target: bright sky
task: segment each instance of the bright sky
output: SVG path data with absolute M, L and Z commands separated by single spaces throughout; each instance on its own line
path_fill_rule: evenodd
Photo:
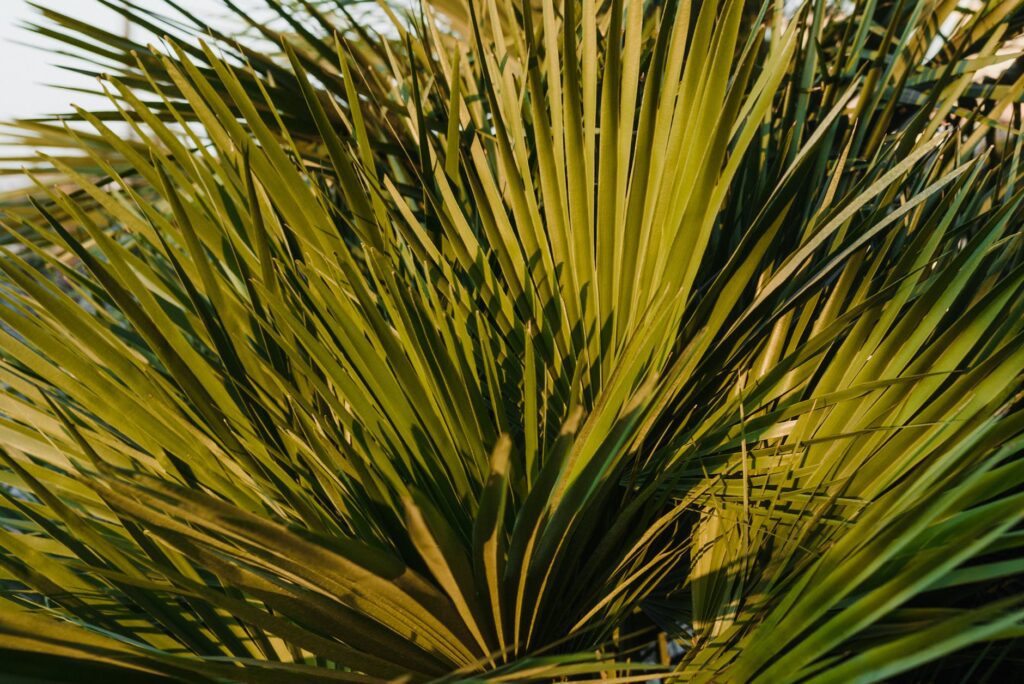
M 53 52 L 54 42 L 30 32 L 23 25 L 29 22 L 37 22 L 43 17 L 25 0 L 0 0 L 0 120 L 66 112 L 71 101 L 83 106 L 92 104 L 86 95 L 48 87 L 52 84 L 91 86 L 90 79 L 58 69 L 58 64 L 66 64 L 71 61 Z M 124 28 L 124 19 L 95 0 L 35 0 L 40 4 L 107 30 L 121 32 Z M 224 8 L 212 0 L 189 0 L 180 4 L 197 11 L 215 8 L 220 15 Z M 134 0 L 137 6 L 150 9 L 162 9 L 167 7 L 161 0 Z
M 83 100 L 80 95 L 49 87 L 45 84 L 59 83 L 63 84 L 82 83 L 87 80 L 63 72 L 54 65 L 61 57 L 25 43 L 45 48 L 47 41 L 31 33 L 22 26 L 27 22 L 36 21 L 41 15 L 24 0 L 0 0 L 3 8 L 0 12 L 0 120 L 67 111 L 69 102 Z M 92 24 L 108 29 L 120 26 L 117 15 L 93 0 L 63 0 L 59 5 L 64 13 L 74 17 L 88 18 Z
M 71 103 L 88 108 L 107 109 L 111 103 L 102 97 L 52 87 L 58 85 L 92 88 L 96 83 L 88 77 L 61 69 L 59 65 L 75 64 L 74 60 L 57 53 L 57 42 L 38 35 L 25 28 L 26 23 L 49 23 L 27 0 L 0 0 L 0 123 L 17 119 L 72 112 Z M 56 9 L 65 14 L 109 31 L 124 32 L 124 18 L 105 7 L 97 0 L 35 0 L 38 4 Z M 200 15 L 204 14 L 224 18 L 224 6 L 216 0 L 176 0 L 179 4 Z M 4 129 L 0 128 L 0 158 L 30 154 L 34 151 L 13 146 L 3 140 Z M 0 193 L 23 186 L 25 181 L 17 176 L 0 175 Z M 167 7 L 163 0 L 132 0 L 140 8 L 165 11 Z M 139 35 L 136 28 L 131 37 L 143 43 L 153 42 L 154 36 Z M 13 163 L 15 168 L 21 166 L 21 161 Z

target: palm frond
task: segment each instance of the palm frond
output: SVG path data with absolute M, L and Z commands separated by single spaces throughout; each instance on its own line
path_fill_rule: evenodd
M 355 20 L 350 3 L 262 3 L 276 16 L 239 39 L 166 1 L 167 17 L 124 0 L 101 1 L 164 41 L 151 48 L 44 7 L 40 31 L 90 63 L 111 103 L 108 112 L 77 110 L 68 125 L 22 123 L 22 139 L 45 147 L 31 188 L 6 201 L 0 296 L 0 646 L 11 673 L 45 679 L 72 662 L 95 681 L 298 682 L 339 681 L 876 681 L 957 658 L 981 661 L 1022 635 L 1024 273 L 1022 269 L 1019 42 L 1024 15 L 1019 1 L 984 2 L 974 11 L 945 0 L 778 3 L 731 1 L 438 2 L 403 8 L 381 4 L 373 23 Z

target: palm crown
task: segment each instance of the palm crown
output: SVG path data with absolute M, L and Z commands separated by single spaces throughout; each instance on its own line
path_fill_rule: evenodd
M 88 60 L 110 98 L 109 111 L 76 110 L 73 123 L 21 122 L 20 140 L 52 151 L 34 166 L 35 188 L 6 198 L 0 343 L 0 647 L 4 670 L 45 680 L 67 664 L 96 681 L 272 682 L 609 679 L 713 682 L 874 681 L 928 666 L 975 677 L 1015 657 L 1024 626 L 1022 334 L 1020 77 L 1013 50 L 1024 16 L 1017 0 L 965 6 L 946 0 L 781 3 L 698 0 L 439 0 L 405 9 L 382 4 L 370 22 L 352 17 L 350 4 L 262 1 L 278 18 L 253 23 L 242 40 L 167 2 L 169 17 L 114 0 L 103 3 L 164 40 L 153 49 L 49 9 L 39 30 Z

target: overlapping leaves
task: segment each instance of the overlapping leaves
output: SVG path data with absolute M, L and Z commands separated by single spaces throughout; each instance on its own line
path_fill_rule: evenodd
M 76 112 L 93 132 L 31 124 L 40 145 L 75 150 L 42 159 L 37 187 L 10 206 L 5 223 L 0 495 L 0 644 L 8 670 L 43 678 L 73 660 L 96 681 L 477 681 L 674 677 L 682 681 L 875 681 L 989 641 L 988 657 L 1021 635 L 1021 449 L 1022 287 L 1018 118 L 1011 117 L 1024 85 L 1013 69 L 987 82 L 977 71 L 1015 59 L 1020 3 L 991 2 L 972 15 L 953 1 L 810 3 L 787 15 L 775 2 L 436 2 L 405 13 L 382 5 L 387 27 L 352 21 L 345 3 L 266 4 L 280 21 L 252 26 L 268 42 L 245 48 L 186 12 L 173 22 L 122 1 L 104 3 L 167 40 L 154 50 L 46 9 L 48 32 L 93 61 L 111 97 L 111 112 Z

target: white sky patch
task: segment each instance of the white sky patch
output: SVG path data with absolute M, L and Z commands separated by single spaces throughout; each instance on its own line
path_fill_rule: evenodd
M 87 77 L 66 71 L 61 65 L 83 66 L 81 62 L 60 54 L 57 41 L 35 34 L 24 26 L 28 23 L 48 25 L 49 21 L 26 0 L 0 0 L 0 122 L 18 118 L 28 118 L 68 112 L 72 103 L 88 108 L 106 108 L 110 103 L 99 96 L 65 90 L 56 86 L 94 88 L 96 84 Z M 44 6 L 113 33 L 124 34 L 126 27 L 125 19 L 96 0 L 36 0 L 37 4 Z M 225 16 L 226 9 L 216 0 L 176 0 L 181 6 L 214 23 Z M 132 0 L 135 5 L 144 10 L 152 10 L 171 16 L 176 14 L 161 0 Z M 137 27 L 132 29 L 131 38 L 144 44 L 157 42 L 155 36 L 140 35 Z
M 52 87 L 53 84 L 91 87 L 91 83 L 84 77 L 69 73 L 57 66 L 72 61 L 54 52 L 55 42 L 40 37 L 23 26 L 27 23 L 41 23 L 42 15 L 24 0 L 0 0 L 0 87 L 0 120 L 33 117 L 69 111 L 69 104 L 73 101 L 84 106 L 100 103 L 100 99 Z M 94 0 L 62 0 L 57 6 L 65 14 L 86 20 L 93 25 L 106 30 L 119 32 L 123 31 L 124 22 L 120 16 Z M 158 2 L 144 0 L 139 4 L 156 6 Z
M 72 104 L 91 110 L 107 110 L 112 108 L 110 101 L 101 95 L 71 89 L 100 90 L 98 82 L 85 75 L 68 71 L 62 67 L 71 66 L 88 68 L 88 64 L 71 56 L 59 53 L 67 48 L 54 39 L 37 34 L 25 25 L 30 24 L 53 26 L 52 22 L 26 0 L 0 0 L 0 124 L 14 120 L 58 115 L 72 112 Z M 125 35 L 142 44 L 160 44 L 157 36 L 143 32 L 137 27 L 128 28 L 123 17 L 97 0 L 35 0 L 38 4 L 109 32 Z M 223 26 L 227 11 L 218 0 L 175 0 L 179 5 L 211 23 Z M 136 7 L 177 18 L 177 13 L 162 0 L 132 0 Z M 31 155 L 34 151 L 7 144 L 0 145 L 0 157 Z M 15 176 L 0 175 L 0 192 L 23 185 L 23 180 Z M 18 168 L 21 162 L 4 163 L 4 168 Z M 12 130 L 0 128 L 0 141 Z M 243 0 L 238 4 L 245 6 L 248 0 Z

